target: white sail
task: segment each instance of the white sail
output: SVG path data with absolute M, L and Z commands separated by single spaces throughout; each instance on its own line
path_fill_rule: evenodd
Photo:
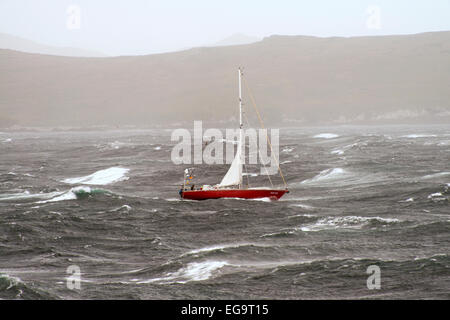
M 238 146 L 237 153 L 228 171 L 218 186 L 219 187 L 223 187 L 240 185 L 242 180 L 242 170 L 243 166 L 242 157 L 242 145 L 241 143 L 242 139 L 239 140 Z
M 235 186 L 237 185 L 242 186 L 242 179 L 243 157 L 243 132 L 242 109 L 242 103 L 241 80 L 241 70 L 240 67 L 238 71 L 239 87 L 239 112 L 240 116 L 239 118 L 240 122 L 239 131 L 239 141 L 236 155 L 228 171 L 218 186 L 219 187 Z

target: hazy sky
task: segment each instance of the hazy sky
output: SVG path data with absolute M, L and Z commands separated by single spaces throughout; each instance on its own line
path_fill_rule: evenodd
M 156 53 L 215 43 L 235 33 L 240 33 L 260 37 L 277 34 L 327 36 L 344 36 L 416 33 L 430 31 L 450 30 L 450 0 L 340 0 L 318 0 L 314 1 L 288 0 L 269 1 L 265 0 L 169 0 L 163 1 L 137 0 L 0 0 L 0 32 L 11 34 L 46 44 L 60 46 L 68 46 L 99 51 L 111 55 Z

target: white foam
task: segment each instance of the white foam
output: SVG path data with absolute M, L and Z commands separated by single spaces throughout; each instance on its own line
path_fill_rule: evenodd
M 434 197 L 438 197 L 442 196 L 442 193 L 435 193 L 431 194 L 427 197 L 430 199 Z
M 423 176 L 422 179 L 430 179 L 437 178 L 450 175 L 450 172 L 438 172 L 440 173 L 436 173 L 428 175 Z
M 300 183 L 304 184 L 313 182 L 317 182 L 326 180 L 330 180 L 338 178 L 344 174 L 345 173 L 344 169 L 340 168 L 333 168 L 331 169 L 327 169 L 322 171 L 317 175 L 314 177 L 310 179 L 305 180 Z
M 62 182 L 70 184 L 78 184 L 99 185 L 105 185 L 117 182 L 126 180 L 129 178 L 124 175 L 130 170 L 126 168 L 116 167 L 112 167 L 110 168 L 98 171 L 90 175 L 81 177 L 73 178 L 69 178 L 62 181 Z
M 289 153 L 293 151 L 295 149 L 292 147 L 287 147 L 283 149 L 282 152 Z
M 411 134 L 407 135 L 404 135 L 400 137 L 407 138 L 420 138 L 433 137 L 437 137 L 436 135 L 432 134 Z
M 384 223 L 390 223 L 399 222 L 400 220 L 393 218 L 370 217 L 350 216 L 345 216 L 341 217 L 328 217 L 320 219 L 316 222 L 312 224 L 309 224 L 299 228 L 301 231 L 308 232 L 312 232 L 326 230 L 331 230 L 340 228 L 359 229 L 366 225 L 372 221 L 376 221 Z
M 143 281 L 136 282 L 142 284 L 152 283 L 156 282 L 165 283 L 185 283 L 191 281 L 201 281 L 209 279 L 213 274 L 213 272 L 229 264 L 225 261 L 213 261 L 209 261 L 199 262 L 195 262 L 189 263 L 186 267 L 182 268 L 177 271 L 172 273 L 168 273 L 163 277 L 155 278 Z
M 294 205 L 290 205 L 290 207 L 299 207 L 306 210 L 312 210 L 315 208 L 313 207 L 308 205 L 302 204 L 292 204 Z
M 427 198 L 433 201 L 444 201 L 448 199 L 441 193 L 439 191 L 438 193 L 434 193 L 429 195 Z
M 155 150 L 161 150 L 161 148 L 162 147 L 158 146 L 153 149 Z
M 132 207 L 128 205 L 127 206 L 126 204 L 122 206 L 111 210 L 111 212 L 115 212 L 124 210 L 128 212 L 133 209 L 132 208 Z
M 331 154 L 343 155 L 345 152 L 346 151 L 350 149 L 359 145 L 359 143 L 352 143 L 354 144 L 347 145 L 343 147 L 340 149 L 335 149 L 331 151 Z M 362 144 L 365 145 L 365 143 Z
M 13 287 L 19 284 L 19 283 L 23 283 L 21 279 L 17 277 L 11 276 L 7 274 L 3 273 L 0 273 L 0 278 L 2 278 L 6 280 L 9 284 L 6 290 L 8 290 Z
M 5 194 L 1 194 L 0 197 L 0 201 L 17 200 L 39 199 L 49 199 L 62 194 L 64 192 L 58 192 L 42 193 L 32 194 L 28 191 L 27 190 L 21 193 Z
M 36 203 L 47 203 L 63 201 L 70 200 L 76 200 L 77 198 L 77 193 L 91 193 L 91 188 L 87 186 L 77 186 L 79 187 L 75 187 L 68 191 L 64 192 L 59 192 L 57 196 L 51 198 L 51 199 L 39 201 Z
M 339 137 L 339 135 L 331 133 L 322 133 L 320 134 L 314 135 L 313 138 L 319 138 L 326 139 L 330 139 Z
M 68 200 L 73 200 L 77 199 L 76 194 L 71 191 L 69 191 L 57 197 L 53 198 L 49 200 L 43 201 L 41 201 L 41 203 L 50 202 L 54 202 Z
M 272 199 L 268 197 L 263 197 L 265 198 L 260 198 L 246 199 L 243 200 L 259 201 L 266 202 L 270 202 L 274 201 Z
M 12 142 L 12 139 L 10 138 L 6 138 L 8 139 L 3 140 L 3 142 L 7 143 Z
M 197 249 L 194 249 L 182 255 L 182 256 L 189 255 L 198 254 L 198 253 L 215 251 L 217 250 L 221 250 L 229 248 L 238 248 L 244 246 L 251 245 L 253 244 L 247 243 L 237 243 L 235 244 L 225 244 L 210 246 Z
M 339 149 L 331 151 L 331 154 L 343 155 L 344 154 L 344 150 Z

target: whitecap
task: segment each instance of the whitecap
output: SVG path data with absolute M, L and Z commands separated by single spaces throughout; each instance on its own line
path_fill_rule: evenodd
M 411 139 L 418 138 L 435 137 L 437 137 L 436 135 L 432 134 L 411 134 L 407 135 L 404 135 L 400 137 L 407 138 L 413 138 Z
M 21 200 L 36 199 L 49 199 L 62 194 L 64 192 L 59 192 L 41 193 L 33 194 L 26 190 L 25 192 L 19 193 L 4 194 L 0 194 L 0 201 Z
M 295 149 L 292 147 L 287 147 L 283 149 L 282 148 L 282 152 L 289 153 L 293 151 Z
M 297 207 L 307 210 L 314 210 L 315 208 L 311 206 L 303 204 L 293 204 L 289 206 L 292 207 Z
M 229 248 L 240 248 L 238 247 L 253 245 L 250 243 L 236 243 L 234 244 L 225 244 L 209 246 L 197 249 L 192 249 L 194 250 L 189 251 L 182 255 L 182 256 L 198 254 L 198 253 L 215 251 L 217 250 L 221 250 Z
M 106 185 L 108 184 L 126 180 L 129 178 L 124 175 L 131 169 L 117 167 L 111 167 L 111 168 L 100 170 L 90 175 L 74 178 L 68 178 L 62 181 L 62 182 L 70 184 L 76 184 L 101 185 Z
M 310 179 L 305 180 L 300 183 L 304 184 L 318 182 L 326 180 L 330 180 L 335 179 L 340 177 L 345 173 L 346 173 L 344 169 L 340 168 L 333 168 L 329 169 L 326 169 L 322 171 L 317 175 L 314 177 Z
M 443 193 L 438 192 L 437 193 L 429 194 L 427 198 L 433 201 L 443 201 L 448 199 L 442 194 Z
M 430 199 L 434 197 L 438 197 L 442 196 L 442 193 L 438 192 L 439 193 L 434 193 L 429 195 L 428 198 Z
M 437 178 L 450 175 L 450 172 L 438 172 L 440 173 L 436 173 L 423 176 L 422 179 L 430 179 Z
M 64 192 L 59 192 L 59 195 L 56 196 L 51 198 L 51 199 L 39 201 L 35 203 L 47 203 L 63 201 L 70 200 L 75 200 L 79 197 L 76 195 L 79 195 L 90 194 L 92 191 L 90 187 L 86 186 L 80 186 L 72 188 L 68 191 Z
M 114 212 L 121 211 L 126 210 L 124 211 L 128 212 L 132 210 L 132 207 L 128 205 L 127 206 L 126 204 L 122 206 L 114 209 L 110 210 L 110 212 Z
M 355 229 L 359 229 L 365 226 L 371 222 L 375 221 L 387 224 L 399 222 L 400 220 L 393 218 L 370 217 L 350 216 L 344 216 L 342 217 L 326 217 L 318 220 L 317 222 L 310 224 L 297 228 L 298 229 L 305 232 L 312 232 L 326 230 L 331 230 L 341 228 Z
M 168 272 L 165 276 L 137 282 L 139 284 L 144 284 L 157 282 L 160 283 L 179 283 L 183 284 L 192 281 L 201 281 L 209 279 L 215 271 L 220 269 L 229 264 L 225 261 L 204 261 L 202 262 L 193 262 L 175 272 Z
M 331 154 L 343 155 L 344 154 L 344 150 L 338 149 L 331 151 Z
M 339 135 L 331 133 L 322 133 L 320 134 L 314 135 L 313 138 L 319 138 L 326 139 L 330 139 L 339 137 Z

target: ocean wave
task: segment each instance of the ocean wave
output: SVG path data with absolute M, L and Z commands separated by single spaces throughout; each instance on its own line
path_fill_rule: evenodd
M 214 275 L 212 274 L 230 263 L 225 261 L 207 260 L 209 261 L 197 262 L 192 262 L 186 265 L 188 266 L 182 268 L 177 271 L 167 273 L 162 277 L 153 278 L 148 280 L 137 281 L 138 284 L 159 283 L 166 284 L 175 283 L 179 283 L 183 284 L 192 281 L 203 281 L 209 279 Z
M 435 192 L 437 193 L 433 193 L 429 195 L 428 195 L 427 199 L 434 201 L 446 201 L 447 199 L 447 197 L 440 192 Z
M 423 176 L 422 179 L 433 179 L 442 177 L 446 177 L 446 176 L 450 175 L 450 172 L 438 172 L 440 173 L 436 173 Z
M 51 295 L 38 289 L 32 287 L 23 282 L 20 278 L 9 275 L 4 273 L 0 273 L 0 299 L 49 299 L 53 298 Z
M 42 200 L 35 203 L 45 203 L 61 201 L 68 200 L 73 200 L 78 199 L 96 194 L 110 194 L 110 192 L 106 190 L 100 189 L 94 189 L 88 186 L 78 186 L 71 189 L 67 191 L 59 191 L 35 193 L 31 193 L 27 190 L 23 192 L 19 193 L 3 194 L 0 195 L 0 201 L 23 201 L 40 199 Z
M 1 194 L 0 197 L 0 201 L 11 201 L 22 200 L 43 199 L 50 199 L 57 196 L 61 195 L 63 192 L 55 191 L 56 192 L 44 193 L 31 193 L 27 190 L 21 193 Z
M 344 216 L 342 217 L 327 217 L 320 219 L 314 223 L 310 224 L 297 228 L 299 230 L 306 232 L 311 232 L 327 230 L 331 230 L 341 228 L 356 229 L 360 229 L 366 226 L 381 224 L 382 225 L 386 225 L 400 222 L 400 220 L 393 218 L 370 217 L 350 216 Z
M 336 150 L 332 150 L 331 153 L 332 154 L 342 155 L 346 152 L 342 149 L 334 149 Z
M 366 143 L 362 143 L 356 142 L 358 143 L 349 144 L 351 145 L 346 145 L 338 149 L 333 149 L 331 152 L 331 154 L 343 155 L 345 152 L 353 148 L 358 147 L 361 145 L 364 146 L 368 144 Z
M 63 201 L 80 199 L 97 194 L 110 194 L 110 192 L 106 190 L 100 189 L 94 189 L 87 186 L 80 186 L 70 189 L 69 191 L 63 192 L 56 196 L 52 198 L 47 200 L 39 201 L 36 203 L 47 203 Z
M 282 230 L 280 231 L 271 233 L 267 233 L 260 236 L 262 238 L 280 238 L 289 237 L 295 234 L 297 232 L 294 230 Z
M 413 139 L 418 138 L 437 137 L 437 135 L 431 134 L 411 134 L 407 135 L 400 136 L 403 138 L 409 138 Z
M 99 185 L 105 185 L 121 181 L 128 180 L 129 178 L 125 176 L 130 169 L 118 167 L 111 167 L 111 168 L 100 170 L 90 175 L 74 178 L 68 178 L 63 180 L 62 182 L 70 184 L 78 184 Z
M 293 204 L 289 206 L 292 207 L 298 207 L 302 209 L 309 210 L 313 210 L 317 209 L 312 206 L 307 205 L 303 204 Z
M 282 151 L 283 152 L 288 153 L 292 152 L 295 148 L 293 147 L 285 147 L 287 148 L 283 148 Z
M 331 133 L 322 133 L 320 134 L 314 135 L 313 138 L 314 138 L 331 139 L 339 137 L 339 135 Z
M 302 181 L 301 184 L 305 184 L 312 183 L 329 180 L 333 180 L 342 177 L 346 172 L 344 169 L 340 168 L 332 168 L 330 169 L 326 169 L 322 171 L 317 175 L 313 178 Z
M 195 255 L 207 253 L 222 252 L 227 250 L 228 249 L 235 249 L 258 248 L 273 248 L 273 245 L 262 244 L 254 243 L 247 243 L 242 243 L 221 244 L 210 246 L 208 246 L 191 250 L 181 255 L 181 257 L 193 255 Z

